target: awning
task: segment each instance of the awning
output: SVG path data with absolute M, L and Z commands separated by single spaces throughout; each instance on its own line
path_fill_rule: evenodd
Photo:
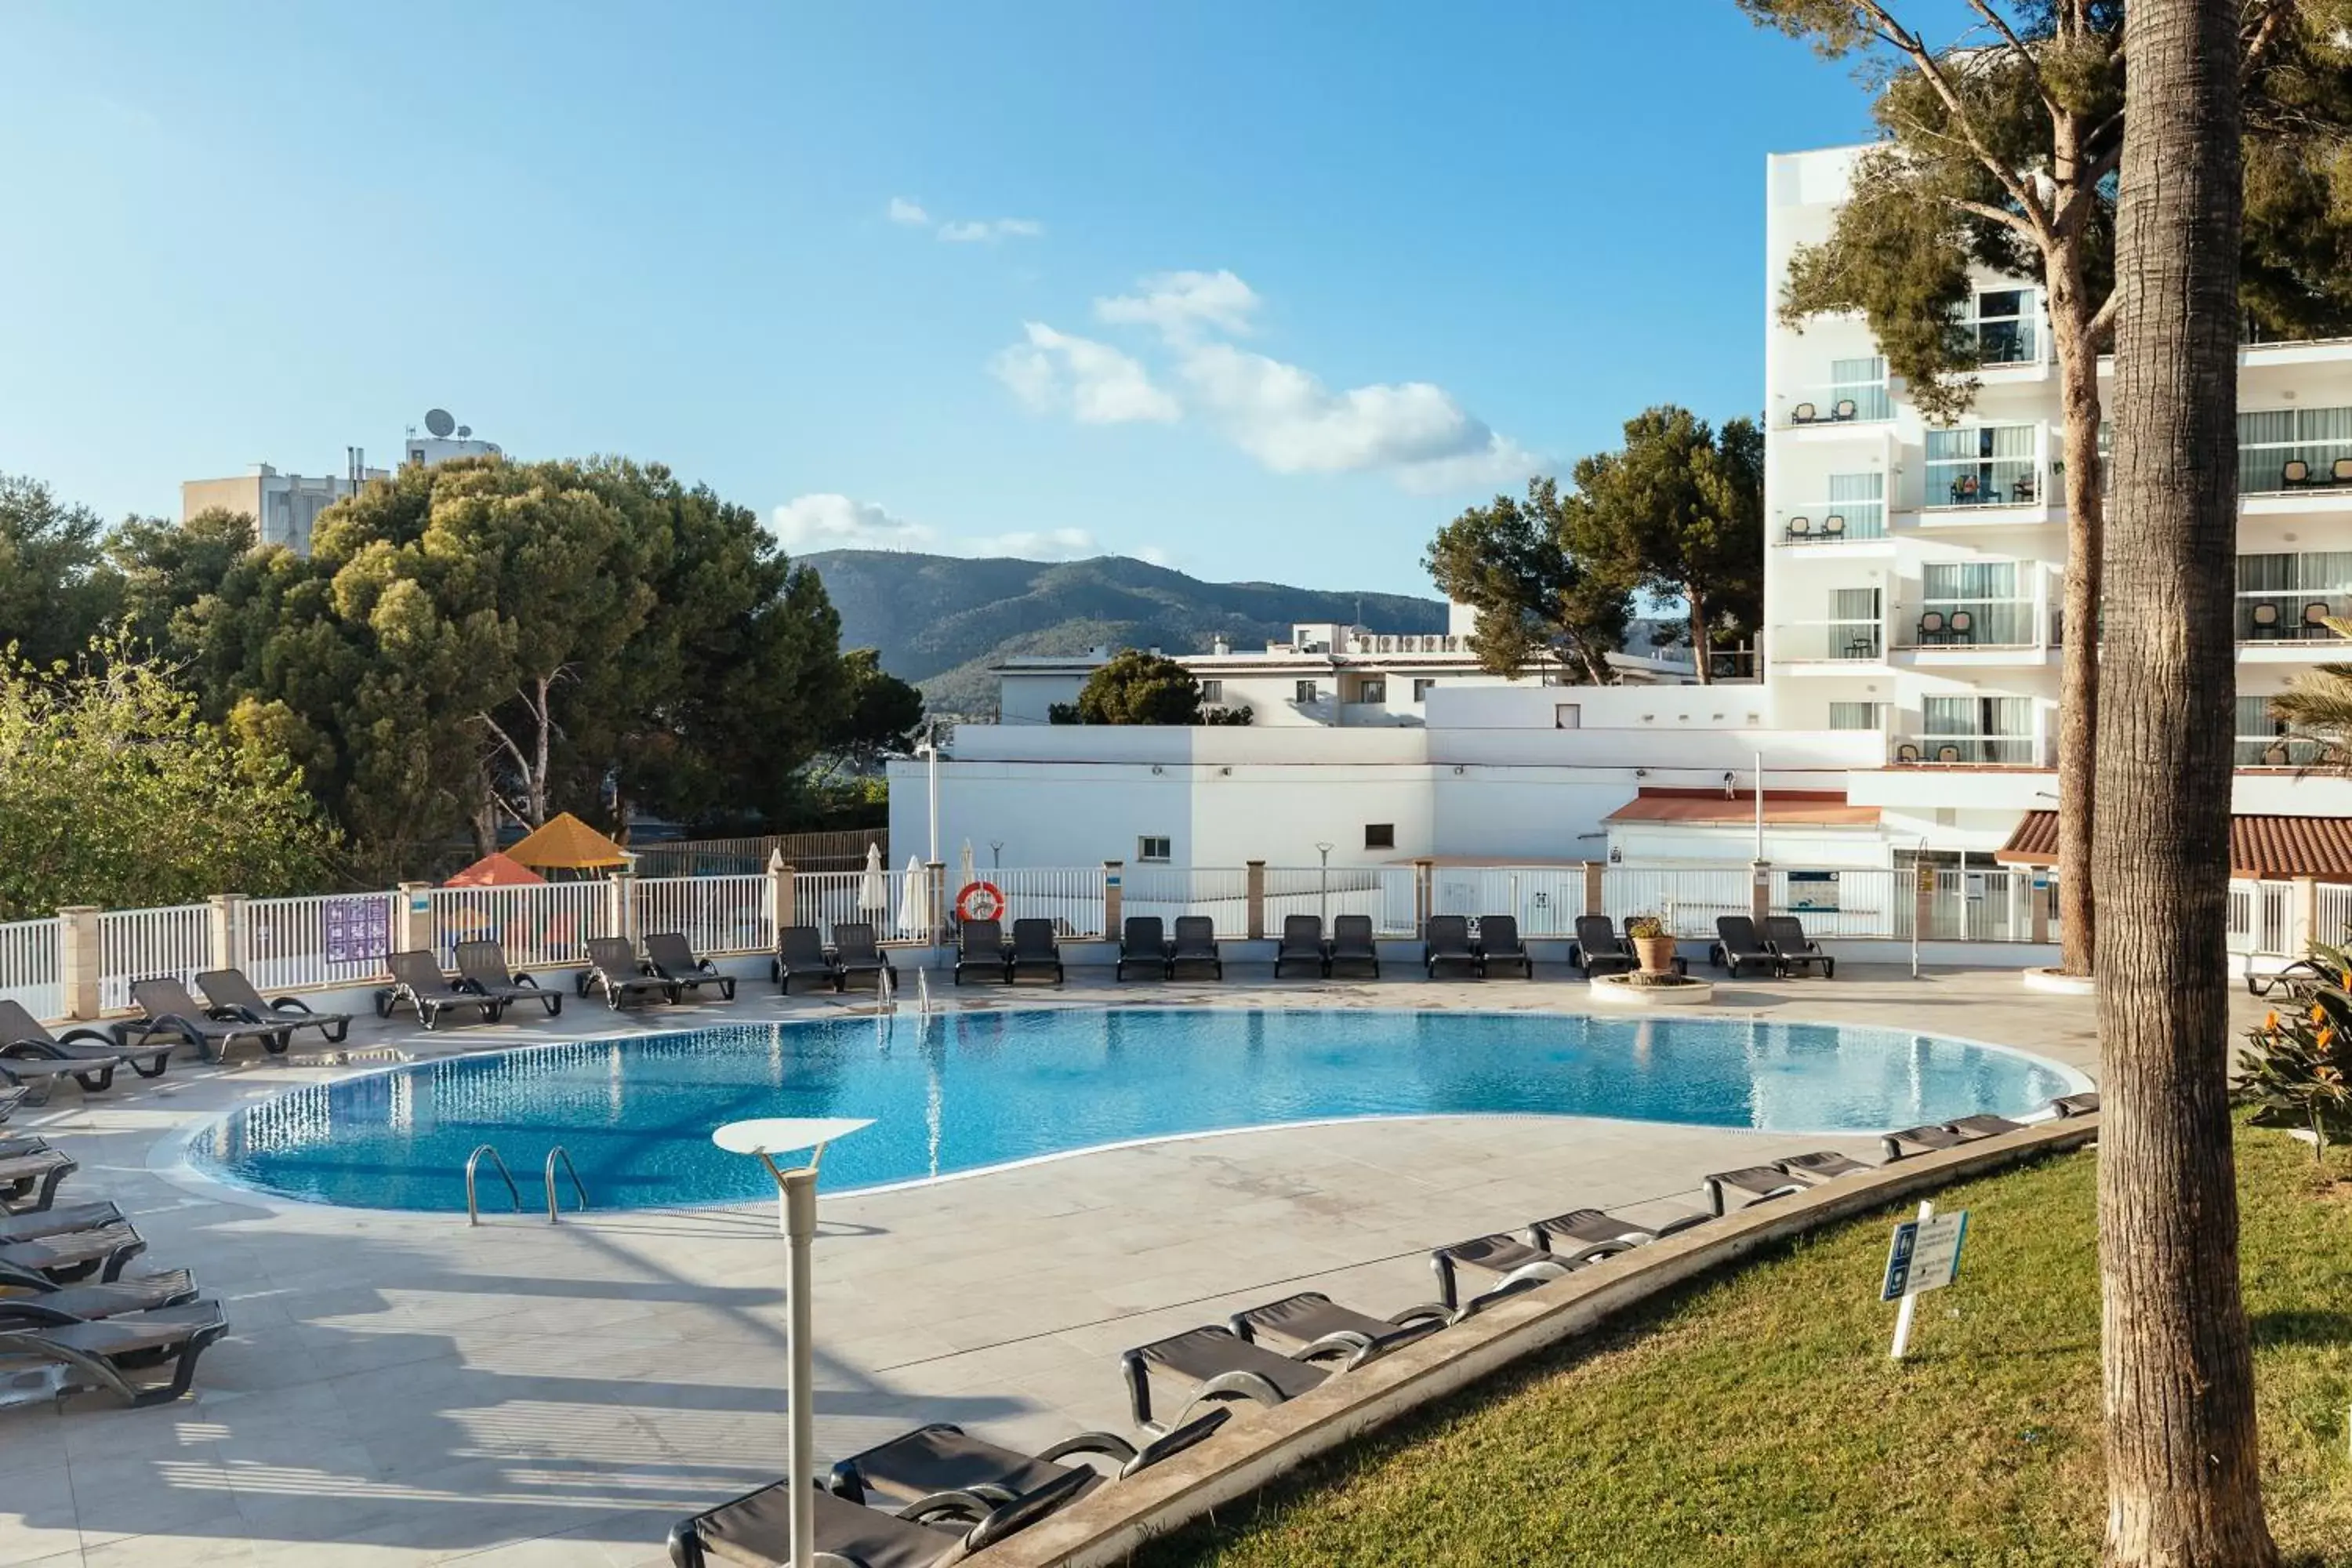
M 2306 877 L 2333 881 L 2352 881 L 2352 818 L 2309 816 L 2233 815 L 2231 826 L 2231 876 L 2244 879 L 2277 879 Z M 2030 811 L 1995 858 L 1999 864 L 2037 868 L 2055 866 L 2058 849 L 2058 818 L 2055 810 Z
M 569 813 L 561 813 L 507 849 L 508 858 L 533 868 L 579 869 L 614 868 L 626 864 L 626 856 L 617 844 Z
M 1604 824 L 1666 824 L 1688 826 L 1753 826 L 1757 814 L 1756 795 L 1752 790 L 1732 792 L 1701 789 L 1642 788 L 1635 798 L 1603 818 Z M 1850 805 L 1843 791 L 1765 791 L 1762 815 L 1767 826 L 1877 826 L 1881 820 L 1879 807 Z

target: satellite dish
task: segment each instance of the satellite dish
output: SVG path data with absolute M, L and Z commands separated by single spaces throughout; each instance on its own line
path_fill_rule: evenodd
M 458 438 L 462 439 L 470 437 L 472 434 L 471 427 L 467 426 L 458 426 L 456 432 Z
M 425 416 L 425 425 L 431 435 L 437 438 L 445 438 L 450 436 L 456 425 L 452 416 L 446 410 L 436 407 L 429 410 Z

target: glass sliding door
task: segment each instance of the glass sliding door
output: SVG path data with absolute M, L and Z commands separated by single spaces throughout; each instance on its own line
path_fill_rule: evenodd
M 2011 561 L 1926 563 L 1922 568 L 1922 618 L 1919 632 L 1922 645 L 1959 646 L 2032 646 L 2036 640 L 2032 599 L 2020 594 L 2021 563 Z
M 2033 425 L 1967 426 L 1927 432 L 1925 506 L 1929 508 L 2032 503 L 2043 498 L 2040 459 L 2040 426 Z

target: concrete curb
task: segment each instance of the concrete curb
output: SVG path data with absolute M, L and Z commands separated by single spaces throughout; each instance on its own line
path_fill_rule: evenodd
M 1870 1175 L 1840 1178 L 1798 1197 L 1765 1204 L 1601 1261 L 1344 1374 L 1278 1407 L 1237 1405 L 1235 1417 L 1213 1438 L 1129 1479 L 1114 1483 L 968 1561 L 977 1568 L 1114 1568 L 1142 1544 L 1252 1493 L 1300 1464 L 1564 1340 L 1589 1332 L 1615 1314 L 1691 1278 L 1784 1239 L 2040 1155 L 2074 1150 L 2095 1142 L 2100 1120 L 2096 1114 L 2052 1121 L 1950 1150 L 1906 1159 Z

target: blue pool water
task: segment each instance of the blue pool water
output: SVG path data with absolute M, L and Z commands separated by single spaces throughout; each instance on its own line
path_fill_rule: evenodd
M 534 1205 L 548 1150 L 565 1146 L 598 1209 L 757 1199 L 774 1190 L 757 1163 L 716 1150 L 708 1135 L 719 1123 L 758 1116 L 871 1117 L 877 1124 L 829 1150 L 824 1166 L 827 1191 L 918 1179 L 1129 1140 L 1326 1118 L 1496 1112 L 1585 1115 L 1780 1131 L 1873 1131 L 1979 1112 L 2022 1113 L 2085 1082 L 2036 1058 L 1937 1037 L 1886 1029 L 1732 1020 L 1343 1010 L 996 1010 L 896 1021 L 887 1047 L 870 1018 L 746 1026 L 443 1059 L 293 1091 L 232 1114 L 197 1137 L 191 1152 L 199 1167 L 279 1194 L 368 1208 L 463 1210 L 462 1165 L 477 1144 L 496 1143 Z

